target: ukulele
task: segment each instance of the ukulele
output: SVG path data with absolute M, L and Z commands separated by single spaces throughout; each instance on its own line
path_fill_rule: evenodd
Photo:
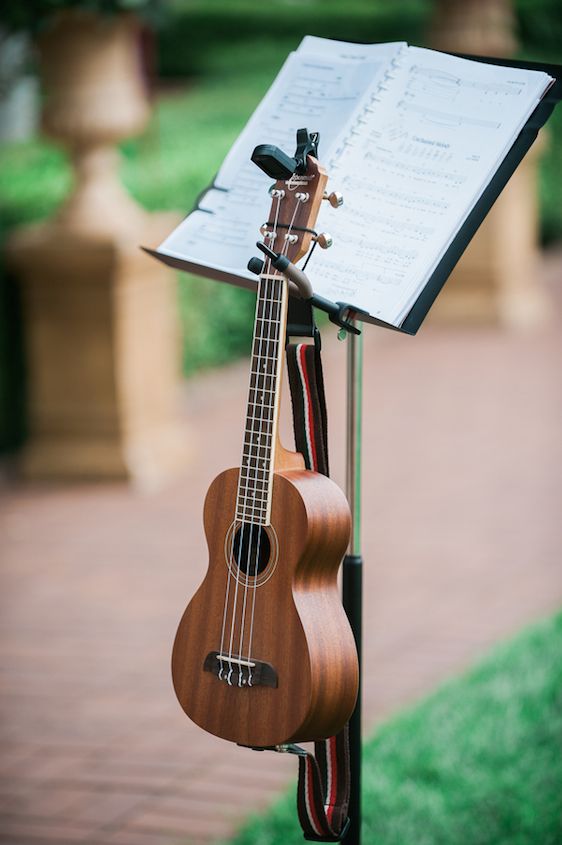
M 249 393 L 240 468 L 227 469 L 212 482 L 204 504 L 204 525 L 209 553 L 208 573 L 181 618 L 173 649 L 172 672 L 175 691 L 182 708 L 195 723 L 208 732 L 241 745 L 262 748 L 335 736 L 352 714 L 358 691 L 358 662 L 353 635 L 341 603 L 336 576 L 350 536 L 350 511 L 343 493 L 329 477 L 305 469 L 303 455 L 284 449 L 278 438 L 278 418 L 288 302 L 288 280 L 267 257 L 259 278 L 252 350 Z M 292 265 L 309 252 L 320 204 L 326 193 L 327 174 L 315 157 L 317 137 L 299 129 L 295 160 L 268 144 L 257 147 L 251 159 L 277 180 L 270 190 L 272 201 L 269 222 L 261 228 L 266 253 L 284 256 Z

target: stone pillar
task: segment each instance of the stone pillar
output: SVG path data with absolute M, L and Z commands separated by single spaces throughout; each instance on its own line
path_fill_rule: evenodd
M 102 18 L 81 12 L 62 14 L 43 37 L 40 46 L 43 79 L 47 95 L 43 115 L 44 131 L 65 143 L 71 154 L 75 171 L 75 190 L 52 221 L 19 229 L 11 238 L 7 255 L 21 277 L 28 365 L 29 438 L 22 456 L 22 470 L 27 477 L 58 479 L 128 479 L 146 488 L 158 484 L 180 468 L 185 459 L 186 439 L 177 412 L 180 363 L 175 274 L 142 254 L 140 245 L 158 243 L 176 223 L 175 215 L 146 213 L 124 192 L 118 178 L 115 142 L 144 128 L 149 112 L 139 66 L 135 19 L 127 17 Z
M 542 322 L 548 313 L 548 300 L 537 273 L 540 256 L 538 246 L 537 161 L 542 139 L 541 135 L 508 183 L 455 269 L 435 305 L 431 315 L 435 320 L 471 323 L 492 323 L 516 327 L 527 327 Z M 515 20 L 510 0 L 436 0 L 429 36 L 430 47 L 445 51 L 507 57 L 514 53 L 517 45 L 514 33 Z

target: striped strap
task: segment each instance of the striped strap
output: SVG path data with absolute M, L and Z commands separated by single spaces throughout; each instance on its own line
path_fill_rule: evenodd
M 299 755 L 299 777 L 297 791 L 297 803 L 299 819 L 305 838 L 314 841 L 339 841 L 347 831 L 350 783 L 350 773 L 348 724 L 335 736 L 314 743 L 314 754 L 302 751 Z M 287 365 L 293 409 L 293 419 L 296 447 L 304 456 L 307 468 L 329 476 L 327 429 L 327 418 L 322 369 L 319 344 L 288 344 L 287 349 Z

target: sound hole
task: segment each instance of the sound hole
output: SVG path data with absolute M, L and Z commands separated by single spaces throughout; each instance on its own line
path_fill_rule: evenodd
M 271 550 L 270 540 L 267 531 L 263 526 L 246 523 L 242 523 L 235 533 L 233 548 L 233 558 L 236 565 L 243 574 L 251 577 L 260 575 L 266 568 L 270 558 Z

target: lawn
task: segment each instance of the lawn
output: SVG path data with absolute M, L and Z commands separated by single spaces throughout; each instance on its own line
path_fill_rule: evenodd
M 364 842 L 368 845 L 560 845 L 562 835 L 562 613 L 523 632 L 516 639 L 495 650 L 482 664 L 458 679 L 448 683 L 423 702 L 380 728 L 364 748 Z M 251 820 L 229 845 L 295 845 L 303 841 L 296 819 L 294 789 L 266 814 Z

